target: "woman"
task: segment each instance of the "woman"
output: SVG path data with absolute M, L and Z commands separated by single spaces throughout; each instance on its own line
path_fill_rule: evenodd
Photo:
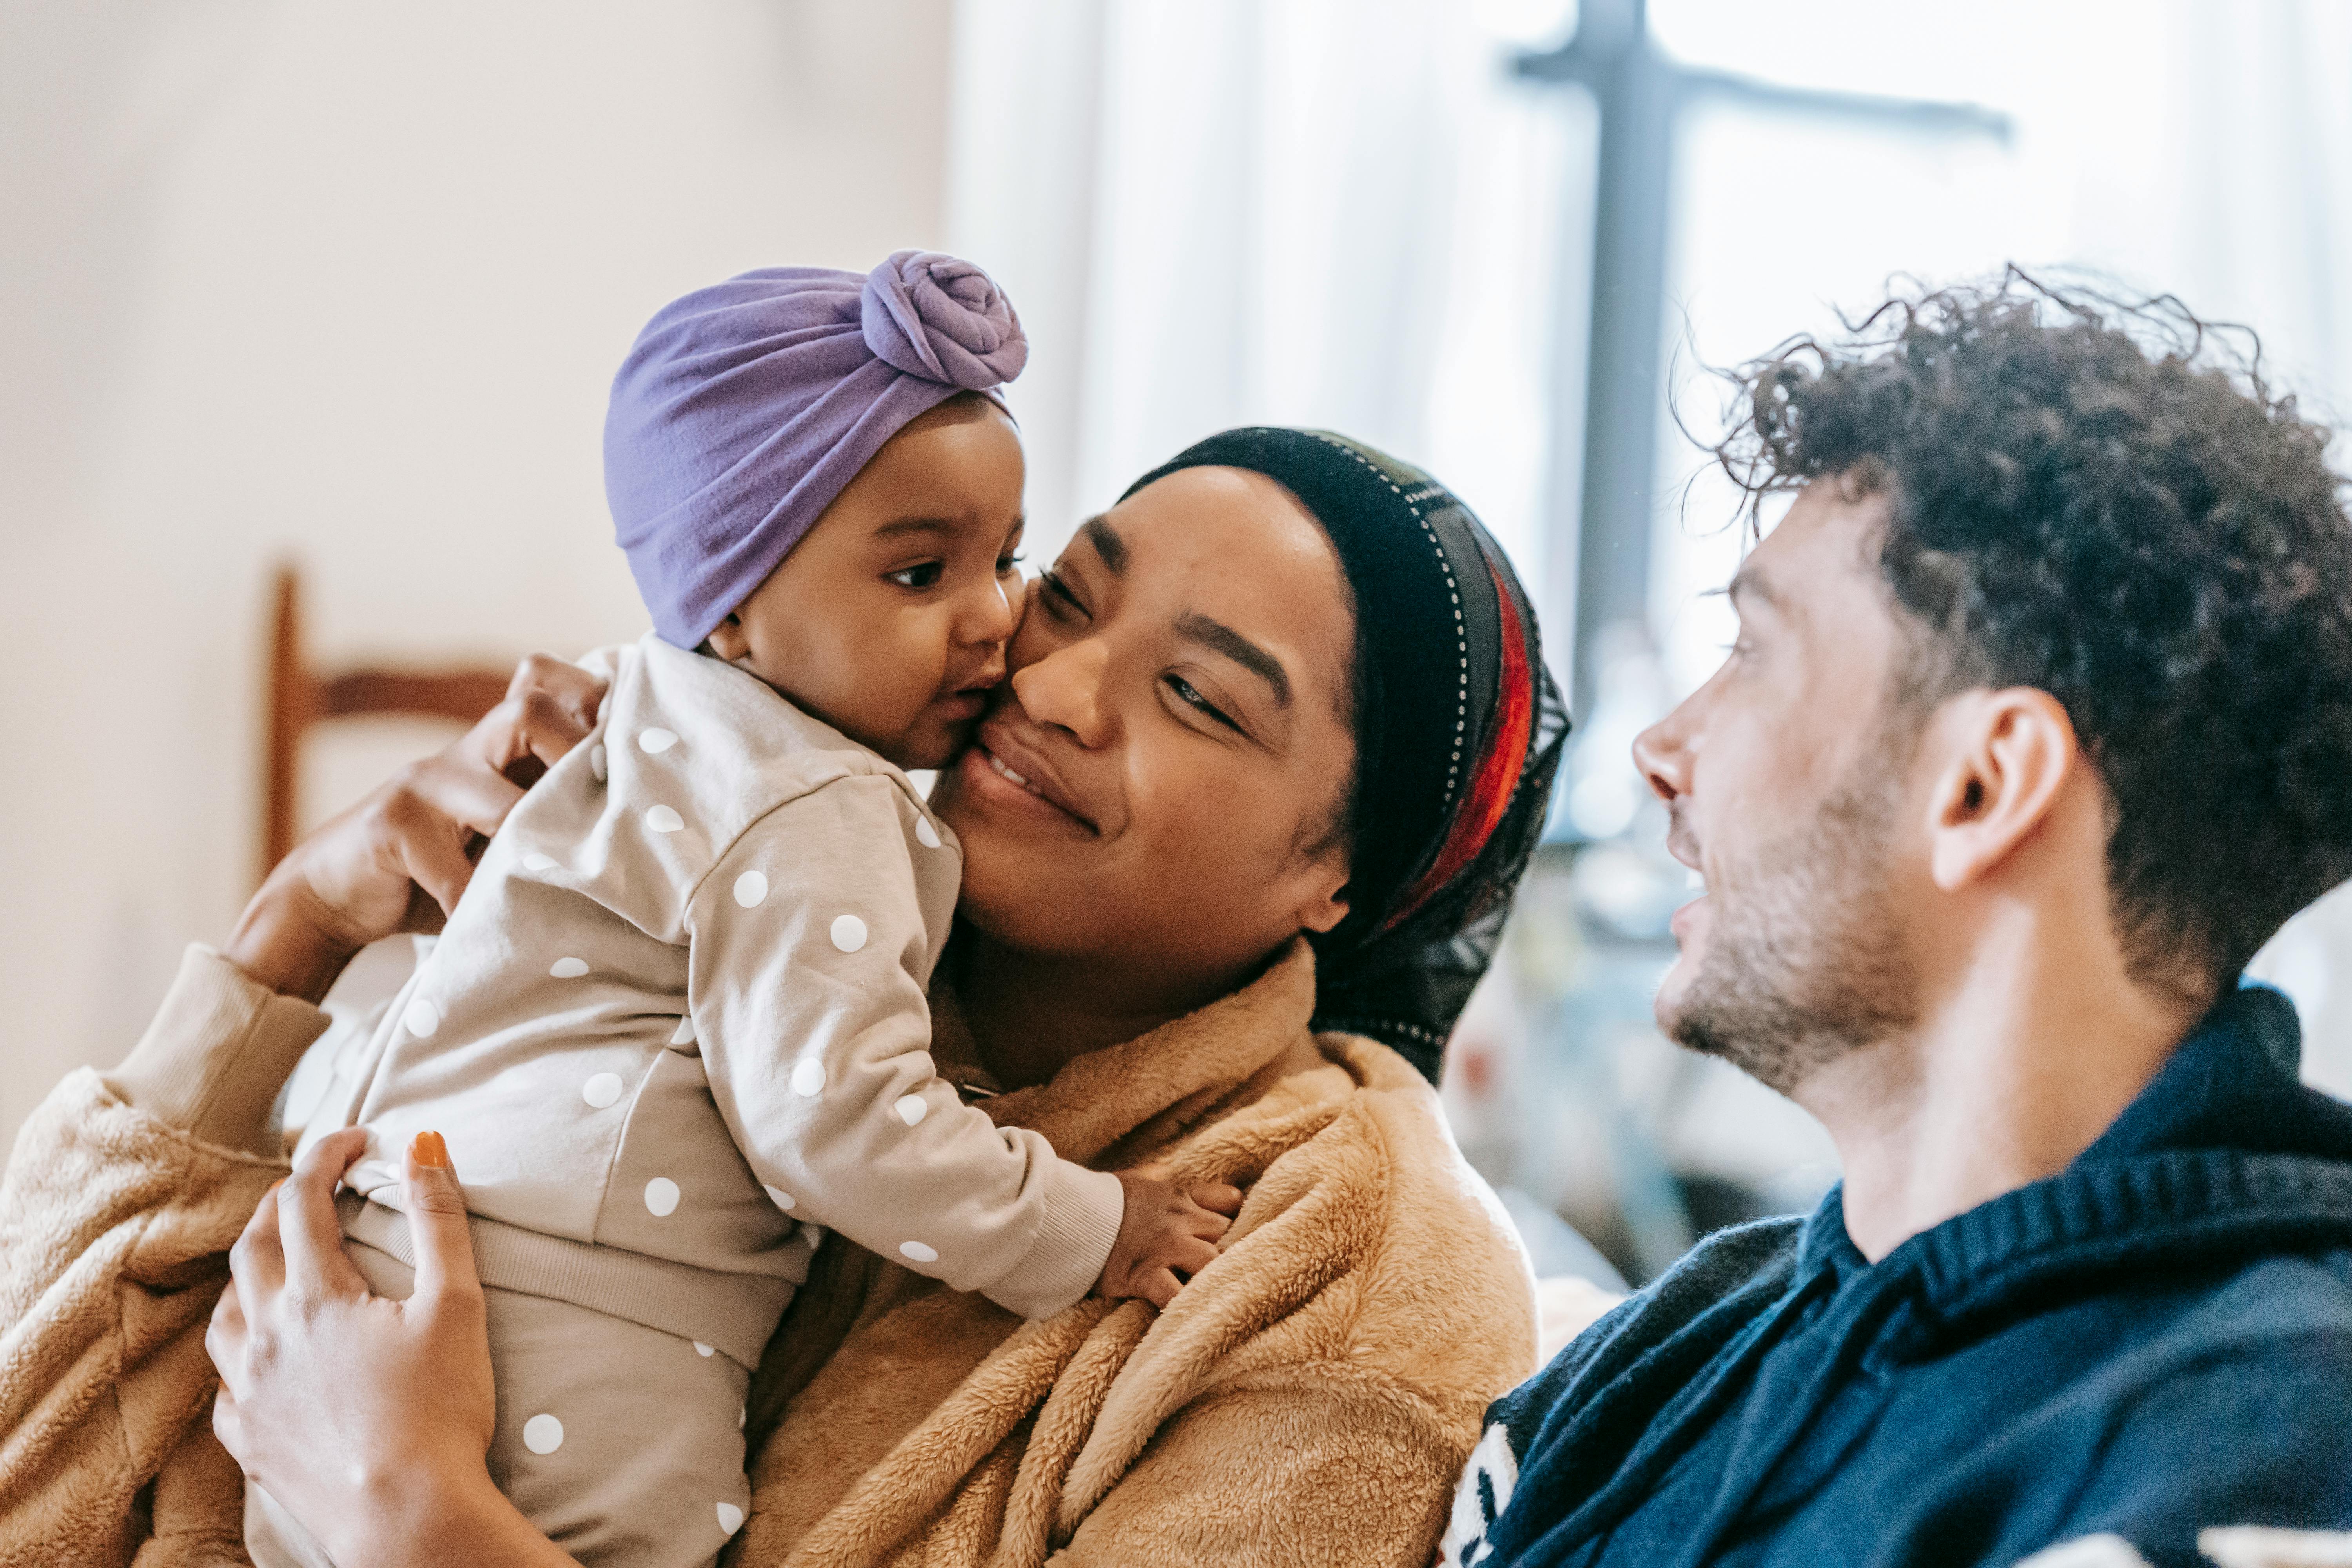
M 1484 1405 L 1533 1368 L 1535 1323 L 1524 1261 L 1484 1189 L 1459 1162 L 1426 1079 L 1538 831 L 1565 726 L 1530 616 L 1500 552 L 1442 487 L 1381 455 L 1320 433 L 1244 429 L 1201 444 L 1093 521 L 1033 584 L 1008 688 L 937 805 L 966 847 L 962 930 L 935 987 L 936 1056 L 999 1121 L 1044 1131 L 1066 1156 L 1121 1169 L 1148 1162 L 1249 1190 L 1223 1249 L 1167 1309 L 1086 1303 L 1031 1326 L 835 1240 L 761 1367 L 751 1507 L 735 1561 L 784 1563 L 1426 1562 Z M 221 954 L 194 951 L 154 1026 L 123 1068 L 64 1084 L 26 1128 L 3 1192 L 7 1562 L 237 1561 L 237 1464 L 352 1564 L 564 1562 L 499 1495 L 483 1462 L 493 1408 L 455 1176 L 411 1152 L 416 1291 L 400 1304 L 369 1297 L 341 1253 L 330 1205 L 358 1134 L 326 1140 L 272 1201 L 266 1112 L 293 1059 L 323 1026 L 311 1004 L 365 941 L 423 927 L 463 888 L 468 844 L 497 827 L 520 777 L 593 726 L 593 692 L 552 664 L 464 742 L 322 833 L 270 879 Z M 251 1213 L 236 1253 L 236 1288 L 216 1299 L 221 1253 Z

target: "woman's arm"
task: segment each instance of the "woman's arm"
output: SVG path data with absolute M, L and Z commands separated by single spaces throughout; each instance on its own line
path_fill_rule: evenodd
M 193 948 L 146 1037 L 114 1073 L 75 1072 L 26 1121 L 0 1182 L 0 1563 L 125 1564 L 152 1524 L 160 1562 L 217 1560 L 216 1545 L 240 1540 L 241 1480 L 205 1428 L 214 1375 L 201 1342 L 233 1242 L 284 1161 L 268 1125 L 268 1110 L 287 1073 L 326 1023 L 313 1005 L 361 945 L 402 930 L 434 930 L 470 874 L 469 851 L 536 774 L 593 727 L 602 683 L 576 667 L 534 658 L 520 668 L 507 701 L 466 736 L 311 837 L 268 879 L 222 952 Z

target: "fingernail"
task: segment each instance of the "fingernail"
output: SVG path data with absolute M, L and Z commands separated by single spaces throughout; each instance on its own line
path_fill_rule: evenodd
M 444 1137 L 436 1131 L 428 1131 L 417 1133 L 413 1140 L 410 1150 L 411 1157 L 418 1166 L 429 1169 L 449 1169 L 450 1163 Z

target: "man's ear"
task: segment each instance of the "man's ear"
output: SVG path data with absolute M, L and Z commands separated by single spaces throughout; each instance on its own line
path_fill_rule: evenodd
M 709 635 L 705 643 L 718 658 L 731 664 L 751 653 L 751 646 L 739 614 L 730 613 Z
M 2049 693 L 2033 687 L 1966 692 L 1949 700 L 1931 722 L 1930 731 L 1948 752 L 1930 796 L 1930 876 L 1939 889 L 1952 892 L 1990 874 L 2045 820 L 2081 762 L 2077 736 L 2063 706 Z

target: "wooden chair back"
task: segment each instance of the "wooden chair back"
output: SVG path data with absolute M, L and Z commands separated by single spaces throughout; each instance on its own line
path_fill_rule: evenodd
M 513 670 L 468 665 L 436 668 L 358 667 L 331 670 L 313 669 L 305 657 L 299 574 L 294 564 L 283 563 L 275 570 L 268 645 L 260 872 L 264 878 L 292 847 L 300 828 L 299 762 L 302 742 L 312 727 L 333 721 L 383 716 L 443 718 L 469 725 L 503 700 Z

